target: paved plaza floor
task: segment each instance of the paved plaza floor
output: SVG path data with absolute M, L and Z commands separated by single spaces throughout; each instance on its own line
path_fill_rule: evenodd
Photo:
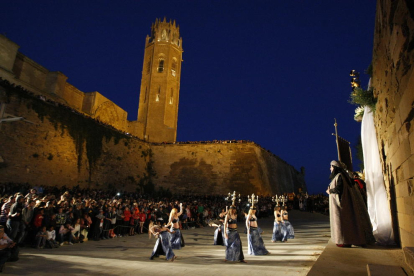
M 7 263 L 3 271 L 3 275 L 77 275 L 85 274 L 94 275 L 238 275 L 306 275 L 326 246 L 330 237 L 329 217 L 325 215 L 295 211 L 290 211 L 290 220 L 295 229 L 295 238 L 286 243 L 272 243 L 271 239 L 273 223 L 273 218 L 259 219 L 258 224 L 264 231 L 263 237 L 266 247 L 272 254 L 264 256 L 251 256 L 247 254 L 247 239 L 244 233 L 244 225 L 241 221 L 238 226 L 243 246 L 243 250 L 247 264 L 240 263 L 224 262 L 225 246 L 213 246 L 213 236 L 214 228 L 208 227 L 186 230 L 182 231 L 186 244 L 181 250 L 174 250 L 178 258 L 173 262 L 166 261 L 164 256 L 149 260 L 155 242 L 155 238 L 149 239 L 147 234 L 99 241 L 91 241 L 71 246 L 63 246 L 57 249 L 44 249 L 22 248 L 20 254 L 20 261 L 12 263 Z

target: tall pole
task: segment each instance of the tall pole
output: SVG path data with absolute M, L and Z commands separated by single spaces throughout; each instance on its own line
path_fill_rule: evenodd
M 339 141 L 338 136 L 337 123 L 336 118 L 334 118 L 335 122 L 334 127 L 335 125 L 335 131 L 336 141 L 337 147 L 338 157 L 338 161 L 341 161 L 341 159 L 339 147 Z
M 4 118 L 6 104 L 4 103 L 0 103 L 0 129 L 1 131 L 1 127 L 3 116 Z

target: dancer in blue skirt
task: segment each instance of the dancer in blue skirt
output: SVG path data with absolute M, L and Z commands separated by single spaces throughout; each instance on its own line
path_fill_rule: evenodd
M 284 205 L 284 209 L 282 211 L 283 226 L 284 228 L 282 241 L 287 243 L 287 239 L 294 239 L 294 229 L 291 223 L 289 222 L 288 217 L 288 213 L 287 211 L 288 207 Z
M 257 218 L 255 214 L 256 212 L 256 207 L 252 206 L 249 211 L 248 215 L 246 219 L 247 234 L 248 244 L 248 254 L 251 255 L 265 255 L 269 254 L 268 250 L 266 249 L 264 245 L 263 240 L 260 234 L 261 230 L 257 223 Z
M 171 233 L 172 231 L 171 238 L 171 245 L 173 249 L 180 249 L 185 246 L 184 240 L 179 226 L 179 217 L 182 213 L 183 211 L 182 207 L 182 203 L 180 203 L 180 211 L 178 214 L 176 208 L 172 208 L 167 226 L 171 226 Z
M 272 242 L 281 241 L 283 241 L 283 237 L 285 236 L 286 228 L 284 227 L 282 214 L 281 213 L 281 207 L 278 205 L 276 205 L 274 210 L 274 214 L 275 218 L 273 232 L 272 238 Z
M 159 255 L 164 255 L 166 256 L 166 260 L 171 261 L 175 261 L 176 257 L 171 246 L 171 241 L 170 243 L 171 236 L 170 231 L 167 227 L 163 226 L 157 226 L 157 225 L 150 228 L 150 232 L 157 238 L 153 251 L 150 258 L 152 261 L 155 257 L 159 257 Z
M 225 261 L 236 261 L 240 262 L 245 263 L 244 257 L 242 249 L 242 243 L 240 239 L 239 233 L 237 231 L 237 212 L 236 207 L 233 199 L 233 205 L 231 206 L 229 211 L 225 218 L 224 225 L 224 233 L 227 245 L 226 246 L 225 257 Z

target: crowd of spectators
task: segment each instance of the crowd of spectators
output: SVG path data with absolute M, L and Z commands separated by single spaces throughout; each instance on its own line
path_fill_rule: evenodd
M 16 243 L 16 247 L 55 248 L 66 245 L 72 245 L 89 241 L 96 241 L 127 236 L 131 236 L 148 233 L 149 224 L 167 224 L 172 207 L 179 209 L 179 204 L 182 203 L 183 211 L 179 221 L 180 228 L 183 230 L 208 226 L 231 202 L 225 200 L 225 195 L 206 195 L 202 196 L 192 195 L 152 196 L 136 192 L 114 191 L 107 191 L 95 189 L 85 189 L 78 186 L 74 187 L 41 186 L 33 187 L 27 184 L 6 183 L 0 185 L 0 228 L 4 227 L 9 238 Z M 309 196 L 302 194 L 294 197 L 293 201 L 286 202 L 289 207 L 305 211 L 327 213 L 327 197 L 322 195 Z M 256 205 L 258 218 L 273 217 L 275 204 L 272 197 L 261 197 Z M 242 222 L 250 206 L 246 196 L 237 204 L 238 220 Z M 0 269 L 1 265 L 1 249 L 0 251 Z
M 303 211 L 311 212 L 315 212 L 327 215 L 329 214 L 329 197 L 326 195 L 321 194 L 313 195 L 303 194 L 299 194 L 295 199 L 295 208 L 300 210 Z
M 3 196 L 0 200 L 1 209 L 0 224 L 6 226 L 9 236 L 17 241 L 19 245 L 29 245 L 40 247 L 48 245 L 48 241 L 42 241 L 45 232 L 55 230 L 56 240 L 61 244 L 71 244 L 75 242 L 83 242 L 89 239 L 96 240 L 105 239 L 128 235 L 140 234 L 147 232 L 149 222 L 158 223 L 167 222 L 171 209 L 183 202 L 183 213 L 180 219 L 182 229 L 207 226 L 209 220 L 216 218 L 221 211 L 231 203 L 225 201 L 223 196 L 213 196 L 177 195 L 169 197 L 153 197 L 135 192 L 123 192 L 83 189 L 77 186 L 72 188 L 49 186 L 31 187 L 27 184 L 17 184 L 9 183 L 0 186 L 0 192 Z M 296 209 L 325 213 L 327 205 L 326 197 L 319 195 L 314 196 L 305 196 L 295 197 L 295 201 L 286 203 Z M 271 197 L 262 197 L 258 205 L 257 216 L 262 217 L 268 217 L 273 215 L 273 209 L 275 205 Z M 247 212 L 249 205 L 247 198 L 237 205 L 242 218 L 242 212 Z M 15 212 L 20 212 L 19 216 L 15 217 Z

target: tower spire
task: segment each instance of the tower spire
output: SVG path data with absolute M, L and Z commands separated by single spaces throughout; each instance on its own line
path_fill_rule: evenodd
M 147 38 L 144 56 L 138 114 L 138 131 L 140 138 L 147 141 L 154 142 L 175 142 L 177 133 L 178 109 L 182 56 L 182 41 L 178 26 L 174 20 L 167 21 L 166 17 L 163 20 L 157 18 L 151 27 L 151 35 Z

